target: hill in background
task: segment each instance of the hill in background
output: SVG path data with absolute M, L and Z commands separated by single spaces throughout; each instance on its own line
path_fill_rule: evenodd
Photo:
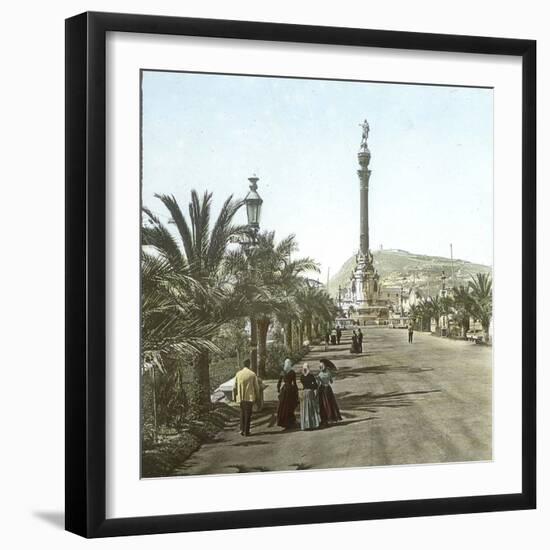
M 457 259 L 452 262 L 450 258 L 409 253 L 408 251 L 389 249 L 373 251 L 374 265 L 380 276 L 380 280 L 383 287 L 411 287 L 414 283 L 424 296 L 433 295 L 441 288 L 441 276 L 443 270 L 448 278 L 446 283 L 447 287 L 453 286 L 452 273 L 454 268 L 454 285 L 466 284 L 476 272 L 492 274 L 492 267 Z M 329 290 L 331 296 L 337 297 L 339 284 L 344 288 L 349 286 L 350 277 L 355 266 L 355 255 L 353 255 L 343 265 L 336 275 L 330 279 Z

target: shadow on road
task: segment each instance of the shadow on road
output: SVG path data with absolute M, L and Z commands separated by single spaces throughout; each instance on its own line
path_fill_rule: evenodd
M 237 447 L 247 447 L 252 446 L 267 445 L 270 443 L 266 441 L 256 440 L 247 440 L 242 442 L 233 444 L 230 446 Z
M 312 468 L 312 466 L 304 463 L 292 463 L 294 464 L 290 464 L 290 466 L 295 466 L 296 468 L 296 470 L 307 470 Z
M 234 468 L 238 471 L 235 473 L 241 473 L 262 472 L 267 472 L 272 471 L 268 468 L 263 466 L 250 466 L 243 464 L 230 464 L 225 467 L 230 468 Z
M 377 412 L 378 408 L 382 407 L 395 408 L 412 406 L 416 400 L 410 396 L 422 395 L 441 392 L 442 390 L 437 389 L 435 390 L 426 390 L 407 392 L 390 392 L 382 394 L 375 394 L 368 392 L 364 394 L 354 394 L 350 392 L 345 392 L 337 394 L 336 396 L 342 410 L 352 410 L 372 412 Z
M 360 423 L 377 419 L 379 417 L 373 416 L 368 416 L 370 417 L 363 418 L 346 420 L 340 421 L 336 423 L 330 424 L 324 428 L 322 429 L 329 429 L 336 428 L 349 425 Z
M 344 368 L 338 372 L 337 378 L 341 380 L 348 378 L 354 378 L 364 374 L 382 374 L 402 372 L 413 373 L 417 373 L 433 371 L 434 369 L 430 367 L 393 366 L 389 364 L 384 364 L 380 365 L 367 366 L 356 368 L 351 367 Z
M 357 418 L 355 415 L 342 411 L 341 414 L 346 419 L 338 422 L 332 423 L 324 427 L 317 430 L 312 430 L 311 433 L 350 425 L 360 423 L 377 419 L 379 417 L 371 416 L 364 418 Z M 301 430 L 298 426 L 295 428 L 276 431 L 272 431 L 252 432 L 251 436 L 263 436 L 261 437 L 269 436 L 286 435 L 295 432 L 301 432 Z M 246 446 L 246 443 L 233 445 L 234 446 Z M 263 445 L 268 443 L 262 440 L 259 444 Z M 358 411 L 363 409 L 357 408 Z M 253 442 L 249 442 L 252 446 Z

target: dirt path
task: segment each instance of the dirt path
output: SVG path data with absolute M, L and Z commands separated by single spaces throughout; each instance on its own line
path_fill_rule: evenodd
M 266 380 L 265 409 L 253 416 L 252 437 L 241 437 L 236 424 L 228 426 L 216 441 L 205 445 L 178 468 L 175 475 L 197 475 L 217 473 L 352 467 L 378 465 L 486 460 L 491 460 L 492 407 L 491 402 L 491 348 L 415 333 L 415 342 L 409 346 L 405 329 L 367 328 L 363 354 L 358 356 L 349 354 L 350 334 L 345 332 L 341 346 L 332 346 L 326 351 L 321 347 L 314 348 L 305 359 L 316 373 L 319 358 L 325 357 L 333 360 L 338 369 L 334 388 L 344 420 L 323 430 L 282 432 L 280 427 L 274 426 L 277 401 L 276 380 Z

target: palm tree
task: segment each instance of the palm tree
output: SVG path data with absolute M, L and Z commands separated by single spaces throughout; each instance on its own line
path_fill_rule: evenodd
M 416 303 L 418 304 L 413 304 L 409 307 L 409 311 L 408 313 L 409 317 L 412 321 L 414 324 L 416 329 L 418 329 L 418 324 L 419 320 L 422 320 L 423 315 L 422 308 L 420 303 Z
M 411 308 L 415 314 L 417 319 L 419 319 L 421 324 L 421 330 L 424 330 L 424 326 L 427 321 L 428 325 L 428 330 L 430 330 L 429 324 L 431 323 L 432 313 L 431 306 L 428 298 L 420 298 L 420 299 L 414 307 L 415 308 Z
M 470 327 L 470 318 L 472 314 L 474 304 L 471 293 L 468 287 L 461 285 L 458 287 L 454 287 L 452 291 L 452 301 L 453 319 L 457 322 L 461 329 L 461 336 L 465 337 Z
M 439 296 L 431 296 L 421 301 L 422 307 L 425 314 L 427 318 L 431 319 L 435 319 L 436 325 L 436 332 L 439 333 L 440 329 L 440 318 L 443 313 L 443 305 L 441 300 Z
M 469 287 L 473 303 L 472 311 L 473 317 L 481 322 L 484 334 L 484 340 L 488 342 L 489 334 L 489 328 L 492 317 L 492 279 L 490 275 L 486 273 L 477 273 L 469 283 Z
M 161 417 L 177 400 L 179 410 L 185 409 L 185 397 L 182 393 L 182 385 L 171 385 L 168 393 L 164 392 L 159 399 L 157 395 L 158 381 L 162 382 L 165 377 L 181 380 L 181 369 L 174 365 L 173 356 L 189 356 L 193 354 L 216 349 L 210 340 L 218 327 L 212 324 L 198 323 L 191 309 L 191 295 L 204 292 L 201 286 L 187 276 L 173 272 L 169 263 L 161 257 L 148 254 L 142 251 L 141 259 L 142 273 L 141 291 L 142 295 L 141 335 L 142 339 L 142 380 L 145 385 L 145 374 L 151 376 L 151 388 L 153 427 L 153 441 L 157 440 L 157 420 L 160 408 Z M 158 379 L 159 374 L 163 377 Z
M 142 348 L 143 355 L 156 358 L 153 363 L 157 363 L 162 371 L 163 359 L 174 352 L 182 354 L 192 354 L 207 350 L 215 350 L 211 338 L 219 326 L 219 323 L 198 323 L 194 309 L 193 297 L 200 295 L 205 296 L 205 291 L 201 285 L 188 276 L 173 272 L 168 262 L 161 257 L 142 252 L 141 258 L 142 270 L 142 316 L 141 320 Z
M 265 376 L 267 353 L 267 333 L 275 316 L 283 316 L 292 317 L 294 307 L 293 294 L 303 281 L 302 273 L 318 270 L 316 262 L 310 258 L 302 258 L 290 260 L 291 254 L 297 250 L 296 236 L 290 235 L 276 244 L 274 232 L 262 232 L 257 236 L 256 245 L 245 250 L 241 249 L 232 251 L 228 254 L 225 263 L 227 272 L 232 274 L 236 292 L 245 297 L 247 305 L 246 310 L 250 318 L 252 351 L 251 362 L 254 368 L 255 345 L 257 336 L 257 352 L 258 356 L 257 371 L 260 376 Z
M 325 290 L 316 286 L 306 283 L 303 288 L 296 293 L 296 298 L 300 314 L 300 318 L 305 328 L 306 337 L 310 342 L 313 338 L 313 334 L 314 326 L 318 326 L 321 323 L 332 323 L 337 314 L 337 308 L 335 303 Z
M 242 233 L 243 227 L 233 224 L 233 219 L 242 203 L 234 201 L 231 196 L 225 201 L 214 224 L 210 226 L 212 194 L 207 192 L 200 198 L 197 192 L 193 189 L 189 206 L 189 223 L 183 214 L 174 196 L 162 195 L 155 195 L 167 209 L 170 215 L 170 222 L 175 225 L 180 241 L 179 243 L 166 226 L 148 209 L 144 207 L 144 213 L 148 224 L 142 228 L 142 244 L 150 248 L 171 267 L 172 272 L 193 282 L 204 291 L 186 295 L 188 312 L 193 314 L 190 318 L 196 326 L 217 327 L 235 313 L 235 298 L 226 282 L 221 277 L 221 266 L 227 252 L 227 248 L 233 237 Z M 193 380 L 190 402 L 191 415 L 196 417 L 210 407 L 210 391 L 209 350 L 207 346 L 193 351 L 192 358 Z

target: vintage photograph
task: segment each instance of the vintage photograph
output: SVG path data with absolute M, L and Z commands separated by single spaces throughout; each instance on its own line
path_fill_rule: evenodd
M 492 269 L 493 261 L 493 92 L 492 88 L 148 70 L 141 70 L 141 478 L 146 478 L 488 461 L 493 459 L 492 381 L 493 377 Z

